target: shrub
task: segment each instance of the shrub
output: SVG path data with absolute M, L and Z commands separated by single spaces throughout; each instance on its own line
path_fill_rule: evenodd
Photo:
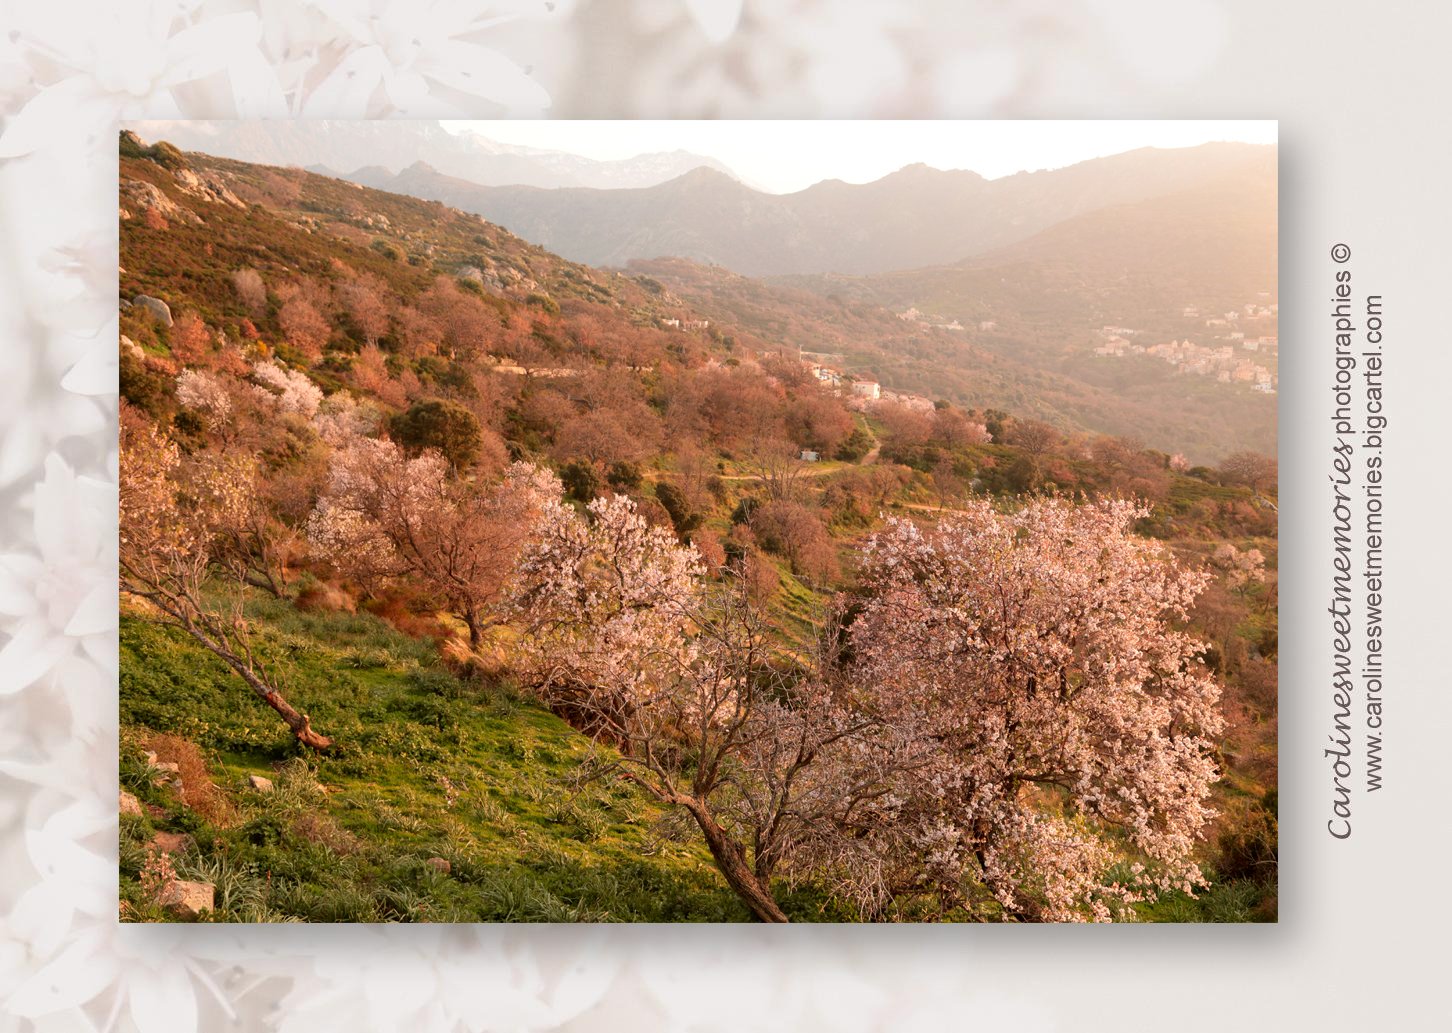
M 390 420 L 389 430 L 393 439 L 407 451 L 415 453 L 431 448 L 439 451 L 456 472 L 469 469 L 479 459 L 482 448 L 482 429 L 477 417 L 464 406 L 446 400 L 429 400 L 416 403 L 403 413 Z
M 600 494 L 601 488 L 600 479 L 592 464 L 582 460 L 576 460 L 565 465 L 560 471 L 561 480 L 569 496 L 583 503 L 588 503 Z
M 549 315 L 558 315 L 560 312 L 560 306 L 551 298 L 545 295 L 537 293 L 530 293 L 526 299 L 526 304 L 537 307 Z
M 607 482 L 613 487 L 625 490 L 638 489 L 642 482 L 642 476 L 639 468 L 635 463 L 627 461 L 617 461 L 611 465 L 606 477 Z
M 657 499 L 666 511 L 677 533 L 684 537 L 699 527 L 702 521 L 701 514 L 692 512 L 681 489 L 668 482 L 660 482 L 655 489 Z
M 144 359 L 124 346 L 120 351 L 119 366 L 119 390 L 122 398 L 153 417 L 159 417 L 165 410 L 173 385 L 172 378 L 151 369 Z
M 404 261 L 405 253 L 396 245 L 390 241 L 383 239 L 377 239 L 371 245 L 371 249 L 391 261 L 398 262 Z
M 860 461 L 871 449 L 873 441 L 869 433 L 858 425 L 851 433 L 838 447 L 834 457 L 839 461 L 852 462 Z

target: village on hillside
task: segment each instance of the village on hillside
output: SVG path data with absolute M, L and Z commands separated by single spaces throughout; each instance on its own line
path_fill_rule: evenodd
M 1197 343 L 1191 336 L 1153 344 L 1141 343 L 1146 333 L 1133 328 L 1105 325 L 1097 332 L 1104 342 L 1094 349 L 1095 356 L 1109 358 L 1139 355 L 1149 356 L 1173 365 L 1180 374 L 1214 377 L 1220 383 L 1248 384 L 1252 390 L 1274 395 L 1278 387 L 1278 336 L 1275 330 L 1279 304 L 1267 301 L 1269 292 L 1261 292 L 1261 301 L 1243 304 L 1242 308 L 1203 318 L 1203 326 L 1212 343 Z M 1202 319 L 1200 306 L 1190 305 L 1182 308 L 1181 319 L 1198 323 Z M 1207 334 L 1191 331 L 1198 337 Z

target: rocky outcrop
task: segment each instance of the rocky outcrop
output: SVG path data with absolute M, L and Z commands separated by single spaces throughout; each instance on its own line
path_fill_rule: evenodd
M 220 176 L 216 172 L 205 171 L 201 173 L 189 168 L 181 168 L 174 171 L 174 176 L 180 188 L 186 194 L 211 203 L 223 204 L 240 209 L 246 209 L 247 205 L 232 193 Z
M 167 220 L 199 225 L 203 220 L 193 211 L 176 203 L 154 184 L 140 180 L 121 178 L 119 192 L 122 212 L 133 216 L 152 210 Z

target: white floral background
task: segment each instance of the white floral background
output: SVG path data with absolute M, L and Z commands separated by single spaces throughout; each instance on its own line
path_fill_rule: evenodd
M 1110 955 L 1092 930 L 459 927 L 119 927 L 116 921 L 115 133 L 119 119 L 262 117 L 977 117 L 999 115 L 1273 115 L 1257 86 L 1269 82 L 1310 105 L 1294 71 L 1270 72 L 1297 26 L 1242 0 L 928 0 L 909 4 L 811 0 L 71 0 L 0 0 L 0 630 L 0 1032 L 119 1030 L 437 1031 L 578 1029 L 787 1030 L 1145 1028 L 1224 1028 L 1221 1019 L 1180 1007 L 1202 969 L 1233 955 L 1243 967 L 1224 981 L 1252 988 L 1217 1000 L 1225 1008 L 1276 993 L 1264 975 L 1306 940 L 1289 930 L 1111 930 L 1156 937 Z M 1306 1005 L 1332 1019 L 1347 1014 L 1329 997 Z M 1101 997 L 1085 988 L 1115 980 Z

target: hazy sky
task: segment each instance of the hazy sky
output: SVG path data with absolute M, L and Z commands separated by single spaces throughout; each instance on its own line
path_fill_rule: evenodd
M 474 131 L 501 142 L 575 153 L 601 160 L 626 158 L 644 153 L 682 149 L 717 158 L 755 186 L 776 192 L 796 191 L 832 177 L 854 183 L 868 182 L 916 161 L 941 169 L 971 169 L 991 179 L 1025 170 L 1053 168 L 1146 146 L 1183 147 L 1213 141 L 1276 142 L 1276 121 L 907 121 L 619 121 L 512 120 L 443 122 L 453 132 Z

